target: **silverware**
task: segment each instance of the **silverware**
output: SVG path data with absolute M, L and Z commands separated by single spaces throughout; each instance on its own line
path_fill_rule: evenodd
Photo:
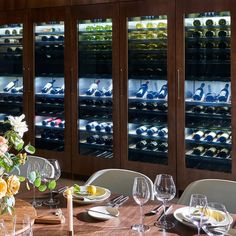
M 129 196 L 127 196 L 122 198 L 114 204 L 113 207 L 119 207 L 125 203 L 129 198 Z
M 68 186 L 64 186 L 56 190 L 53 190 L 52 193 L 54 196 L 62 193 L 68 188 Z
M 121 195 L 119 196 L 118 196 L 110 200 L 107 204 L 107 205 L 112 206 L 117 202 L 123 198 L 125 196 Z
M 171 205 L 169 206 L 167 206 L 165 212 L 166 215 L 172 210 L 173 206 Z M 164 215 L 164 210 L 158 217 L 156 221 L 160 221 Z
M 145 214 L 145 216 L 149 216 L 156 215 L 158 211 L 159 213 L 160 209 L 164 206 L 161 204 L 159 204 L 159 205 L 150 211 Z

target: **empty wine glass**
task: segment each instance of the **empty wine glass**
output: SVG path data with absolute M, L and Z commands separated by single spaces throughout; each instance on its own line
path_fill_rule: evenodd
M 48 159 L 49 163 L 45 163 L 42 172 L 42 177 L 43 181 L 48 182 L 52 181 L 53 180 L 58 180 L 61 175 L 61 171 L 59 163 L 56 159 Z M 52 189 L 50 189 L 50 199 L 44 201 L 43 203 L 50 206 L 57 205 L 59 204 L 59 200 L 53 198 Z
M 38 175 L 38 173 L 39 175 L 41 171 L 41 167 L 39 163 L 40 162 L 35 162 L 35 161 L 33 162 L 29 161 L 27 168 L 27 177 L 28 181 L 32 184 L 33 188 L 33 198 L 32 203 L 31 203 L 33 207 L 38 207 L 42 205 L 42 201 L 36 200 L 35 190 L 35 186 L 34 182 Z
M 228 212 L 223 204 L 216 202 L 209 202 L 207 208 L 207 213 L 209 217 L 208 222 L 202 226 L 202 229 L 206 232 L 208 236 L 212 236 L 219 235 L 221 236 L 226 235 L 230 227 L 231 222 L 229 213 Z
M 192 194 L 190 199 L 189 212 L 189 216 L 192 223 L 197 226 L 198 231 L 198 235 L 200 235 L 200 232 L 201 228 L 206 221 L 208 220 L 207 207 L 207 198 L 205 195 L 201 194 Z
M 149 200 L 150 196 L 150 191 L 148 183 L 145 178 L 141 177 L 136 177 L 134 180 L 133 189 L 132 193 L 135 201 L 140 207 L 141 223 L 132 225 L 132 229 L 137 231 L 140 232 L 144 232 L 148 230 L 149 230 L 149 226 L 143 224 L 143 217 L 144 219 L 143 212 L 143 205 Z
M 160 218 L 158 222 L 157 220 L 154 224 L 156 226 L 163 229 L 170 229 L 174 227 L 175 225 L 173 222 L 169 221 L 166 220 L 166 206 L 167 202 L 173 199 L 176 193 L 176 189 L 174 181 L 171 175 L 165 174 L 159 174 L 161 175 L 157 175 L 154 184 L 154 193 L 156 197 L 158 200 L 163 202 L 164 213 L 163 217 Z

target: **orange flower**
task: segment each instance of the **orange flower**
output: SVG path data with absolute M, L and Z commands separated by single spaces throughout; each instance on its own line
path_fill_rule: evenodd
M 0 179 L 0 199 L 6 195 L 7 189 L 7 184 L 5 180 L 1 178 Z
M 18 193 L 20 186 L 20 182 L 17 176 L 16 175 L 12 175 L 8 177 L 7 182 L 7 195 L 16 195 L 14 194 Z

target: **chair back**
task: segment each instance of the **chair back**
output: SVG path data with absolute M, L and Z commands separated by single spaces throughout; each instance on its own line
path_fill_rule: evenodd
M 177 203 L 180 204 L 185 205 L 189 205 L 191 194 L 196 193 L 203 194 L 207 196 L 208 200 L 208 202 L 219 202 L 225 205 L 227 210 L 231 213 L 236 213 L 236 182 L 234 181 L 227 180 L 221 179 L 201 179 L 203 180 L 199 180 L 195 181 L 188 185 L 179 199 Z
M 86 181 L 85 185 L 93 185 L 100 186 L 106 188 L 107 188 L 113 193 L 128 195 L 132 196 L 132 190 L 135 176 L 136 177 L 143 177 L 147 180 L 150 190 L 150 199 L 154 200 L 153 187 L 153 183 L 151 179 L 147 176 L 141 173 L 135 171 L 124 169 L 103 169 L 96 172 Z

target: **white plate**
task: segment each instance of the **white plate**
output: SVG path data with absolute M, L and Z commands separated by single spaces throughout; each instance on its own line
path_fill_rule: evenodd
M 113 209 L 116 210 L 117 210 L 117 212 L 113 212 L 114 215 L 115 213 L 115 216 L 111 215 L 109 215 L 110 213 L 108 209 L 110 209 L 106 206 L 95 206 L 97 207 L 93 207 L 88 210 L 88 214 L 92 217 L 100 220 L 105 220 L 114 219 L 117 215 L 118 217 L 119 213 L 118 209 Z M 99 213 L 99 212 L 103 212 L 104 213 Z
M 177 209 L 174 213 L 174 215 L 175 219 L 184 224 L 191 227 L 197 227 L 192 223 L 188 221 L 190 221 L 189 217 L 185 217 L 189 214 L 189 207 L 187 206 L 188 207 L 184 207 Z M 208 220 L 207 222 L 209 222 L 213 224 L 214 225 L 220 226 L 227 225 L 228 223 L 226 219 L 222 220 L 224 221 L 218 222 L 216 224 L 216 221 L 212 222 L 212 220 Z M 233 221 L 233 219 L 230 215 L 229 217 L 230 225 Z M 222 214 L 224 214 L 223 211 Z
M 105 200 L 109 198 L 111 194 L 110 190 L 109 190 L 105 188 L 104 187 L 105 193 L 105 194 L 101 196 L 94 196 L 96 197 L 90 196 L 82 196 L 78 197 L 74 196 L 73 199 L 74 202 L 81 204 L 88 204 L 100 202 Z
M 80 192 L 78 193 L 73 193 L 73 197 L 77 198 L 86 197 L 90 198 L 91 199 L 96 198 L 100 198 L 104 197 L 106 193 L 106 189 L 102 187 L 96 186 L 95 185 L 96 189 L 96 193 L 92 195 L 90 195 L 87 191 L 87 187 L 89 186 L 80 186 Z

